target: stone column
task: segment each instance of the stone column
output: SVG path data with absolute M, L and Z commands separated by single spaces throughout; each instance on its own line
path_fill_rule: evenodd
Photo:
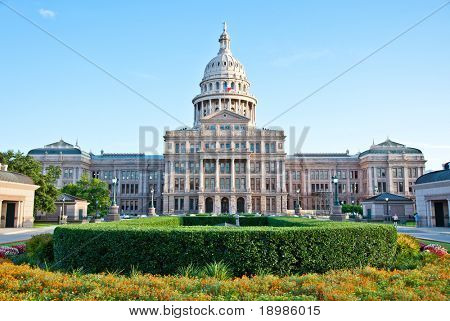
M 284 193 L 288 192 L 286 190 L 286 170 L 285 161 L 281 161 L 281 186 L 282 184 L 281 189 L 283 193 Z
M 166 161 L 165 164 L 164 187 L 164 193 L 168 193 L 169 191 L 169 161 Z
M 189 185 L 190 175 L 189 162 L 187 159 L 185 162 L 185 183 L 184 190 L 185 192 L 189 192 L 190 190 L 190 183 Z
M 170 164 L 170 175 L 169 182 L 170 186 L 169 191 L 172 193 L 174 193 L 174 183 L 175 179 L 174 170 L 174 161 L 171 161 Z
M 408 169 L 405 165 L 403 168 L 404 184 L 404 192 L 405 196 L 408 195 L 409 195 L 409 176 Z
M 250 158 L 247 158 L 246 161 L 246 189 L 249 193 L 251 191 L 251 187 L 250 172 Z
M 233 156 L 231 159 L 231 191 L 234 192 L 235 192 L 235 159 Z
M 204 175 L 203 162 L 203 158 L 200 158 L 199 171 L 199 192 L 204 192 Z
M 216 158 L 215 178 L 215 190 L 216 192 L 220 191 L 220 167 L 219 158 Z
M 372 168 L 370 167 L 368 167 L 367 170 L 367 175 L 368 183 L 367 185 L 368 191 L 366 191 L 367 195 L 373 195 L 374 191 L 373 184 L 372 172 Z
M 281 192 L 281 188 L 280 171 L 280 164 L 279 160 L 276 160 L 276 169 L 275 167 L 276 173 L 276 189 L 277 193 Z
M 288 192 L 292 194 L 293 193 L 297 194 L 296 193 L 296 191 L 293 191 L 292 173 L 292 170 L 289 170 L 288 172 L 289 190 Z

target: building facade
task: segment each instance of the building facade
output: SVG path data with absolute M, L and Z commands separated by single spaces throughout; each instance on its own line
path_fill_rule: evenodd
M 51 164 L 62 168 L 62 176 L 58 181 L 58 186 L 77 181 L 85 171 L 92 177 L 107 181 L 111 185 L 112 177 L 118 177 L 119 183 L 117 192 L 118 204 L 122 212 L 143 214 L 147 212 L 153 190 L 157 212 L 161 214 L 202 213 L 232 213 L 255 212 L 267 214 L 287 213 L 298 205 L 307 210 L 325 214 L 329 213 L 333 190 L 332 177 L 337 175 L 339 201 L 346 203 L 357 203 L 376 194 L 387 192 L 412 197 L 414 181 L 424 173 L 425 160 L 421 151 L 389 140 L 370 147 L 367 151 L 353 155 L 346 153 L 305 154 L 285 155 L 285 131 L 260 128 L 256 126 L 257 99 L 250 91 L 250 84 L 243 65 L 231 53 L 231 40 L 225 25 L 219 40 L 220 45 L 218 54 L 207 64 L 200 85 L 200 93 L 193 98 L 194 119 L 192 128 L 166 131 L 164 138 L 164 155 L 124 154 L 89 154 L 74 146 L 63 141 L 30 151 L 29 154 L 42 162 L 44 169 Z
M 450 163 L 444 164 L 444 169 L 440 171 L 431 172 L 424 175 L 419 178 L 415 186 L 416 198 L 416 205 L 418 216 L 418 225 L 422 227 L 450 227 Z

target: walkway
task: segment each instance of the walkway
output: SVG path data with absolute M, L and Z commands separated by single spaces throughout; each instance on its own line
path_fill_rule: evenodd
M 408 234 L 417 238 L 442 242 L 450 243 L 450 228 L 442 227 L 424 227 L 420 228 L 410 227 L 399 226 L 397 230 L 400 233 Z
M 35 235 L 48 233 L 52 233 L 56 226 L 48 226 L 50 227 L 28 228 L 0 228 L 0 244 L 17 242 L 24 241 L 29 239 Z

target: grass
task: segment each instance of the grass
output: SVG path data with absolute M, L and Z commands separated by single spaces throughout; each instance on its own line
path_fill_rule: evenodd
M 450 243 L 442 242 L 435 241 L 431 240 L 417 239 L 418 241 L 427 245 L 430 244 L 435 244 L 439 245 L 443 247 L 449 252 L 450 252 Z
M 0 244 L 0 246 L 5 246 L 10 247 L 16 245 L 21 245 L 26 243 L 26 241 L 20 241 L 16 242 L 8 243 Z
M 33 228 L 47 227 L 59 225 L 57 223 L 49 222 L 34 222 L 33 224 Z

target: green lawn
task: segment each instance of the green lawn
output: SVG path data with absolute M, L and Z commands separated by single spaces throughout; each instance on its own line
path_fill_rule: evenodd
M 450 243 L 441 242 L 428 240 L 420 239 L 416 239 L 420 242 L 428 245 L 429 244 L 437 244 L 447 249 L 447 251 L 450 251 Z
M 0 244 L 0 246 L 7 246 L 9 247 L 15 245 L 21 245 L 26 243 L 26 241 L 20 241 L 18 242 L 8 243 L 4 244 Z
M 58 225 L 57 223 L 47 222 L 34 222 L 33 225 L 34 228 L 45 227 L 53 226 Z

